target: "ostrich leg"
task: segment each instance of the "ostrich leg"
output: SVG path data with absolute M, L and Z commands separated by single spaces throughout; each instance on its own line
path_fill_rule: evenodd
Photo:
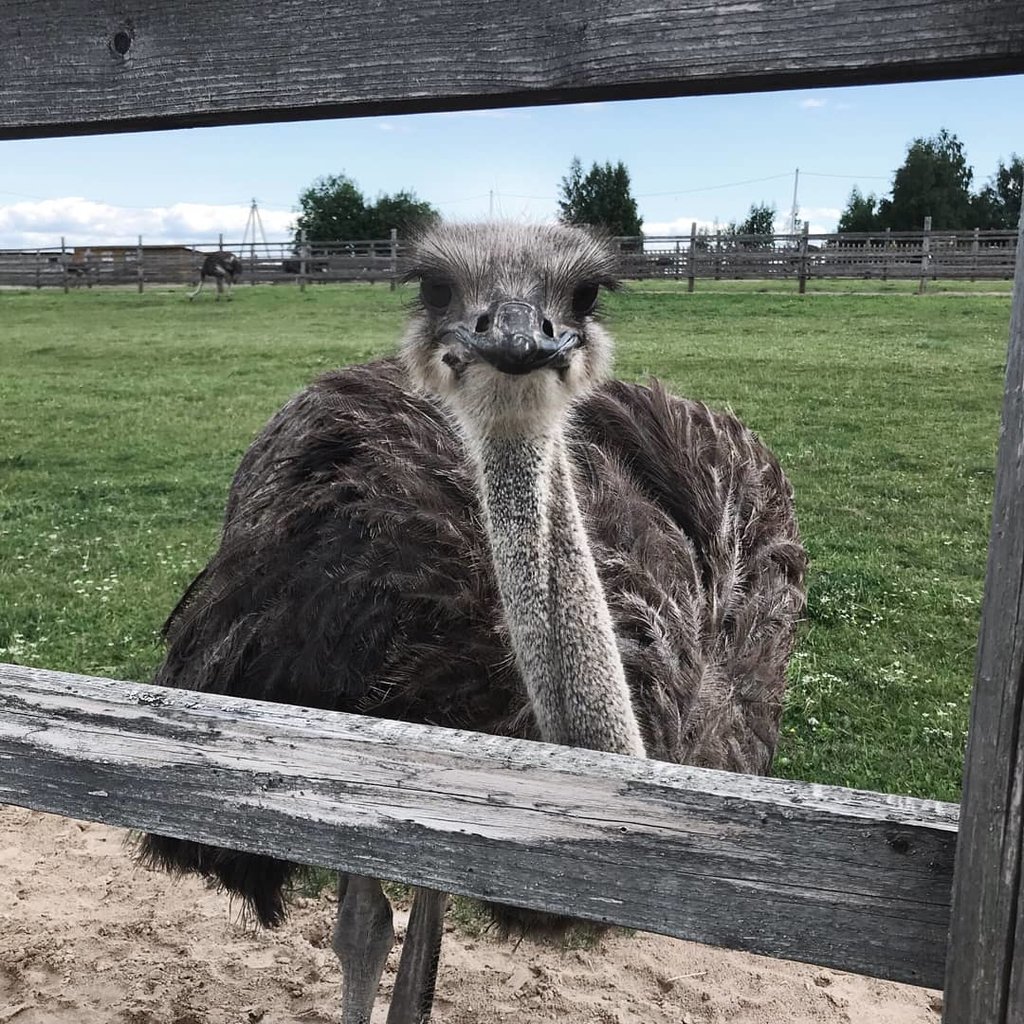
M 418 887 L 415 895 L 386 1024 L 427 1024 L 431 1015 L 443 930 L 443 920 L 447 897 L 446 893 Z
M 342 1009 L 342 1024 L 370 1024 L 372 1010 L 387 957 L 394 943 L 391 907 L 377 880 L 356 875 L 341 874 L 339 878 L 338 909 L 332 946 L 341 964 L 343 976 Z

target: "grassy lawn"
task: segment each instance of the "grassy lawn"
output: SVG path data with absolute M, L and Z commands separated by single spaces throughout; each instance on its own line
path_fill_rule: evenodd
M 876 295 L 836 286 L 801 298 L 793 285 L 700 281 L 695 295 L 668 281 L 634 287 L 608 303 L 609 320 L 620 341 L 618 373 L 626 378 L 664 377 L 680 392 L 735 410 L 777 450 L 795 485 L 802 528 L 812 559 L 809 610 L 795 661 L 777 773 L 796 778 L 956 800 L 984 568 L 1009 307 L 1009 289 L 1001 281 L 910 295 L 916 283 Z M 401 328 L 403 295 L 380 285 L 237 288 L 234 303 L 185 302 L 181 290 L 0 293 L 0 660 L 143 680 L 161 656 L 156 632 L 181 590 L 214 549 L 229 479 L 251 437 L 281 402 L 319 371 L 391 350 Z

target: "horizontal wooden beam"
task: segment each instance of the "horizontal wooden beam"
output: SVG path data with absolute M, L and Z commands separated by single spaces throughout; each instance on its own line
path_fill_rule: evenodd
M 589 919 L 929 986 L 941 986 L 957 825 L 956 805 L 704 770 L 475 734 L 0 664 L 0 801 L 119 826 L 137 828 Z
M 528 0 L 509 5 L 477 0 L 425 0 L 400 7 L 367 0 L 336 4 L 310 0 L 248 0 L 244 3 L 197 3 L 192 0 L 48 0 L 44 3 L 0 0 L 0 138 L 177 128 L 204 125 L 877 83 L 1024 72 L 1024 6 L 1016 0 L 816 0 L 740 3 L 729 0 Z

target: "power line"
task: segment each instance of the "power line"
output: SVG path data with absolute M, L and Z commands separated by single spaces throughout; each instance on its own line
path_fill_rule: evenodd
M 637 194 L 636 198 L 647 198 L 671 196 L 690 194 L 701 192 L 711 191 L 776 180 L 790 178 L 790 172 L 752 179 L 731 182 L 708 186 L 667 192 Z
M 879 180 L 888 180 L 889 176 L 850 174 L 838 174 L 814 172 L 805 171 L 801 172 L 806 176 L 841 179 L 856 179 Z

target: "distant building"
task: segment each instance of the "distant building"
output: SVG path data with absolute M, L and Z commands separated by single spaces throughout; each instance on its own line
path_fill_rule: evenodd
M 194 277 L 206 253 L 193 247 L 179 244 L 143 245 L 141 249 L 144 277 L 151 281 L 180 282 L 187 281 Z M 136 245 L 99 245 L 75 246 L 70 252 L 68 262 L 69 271 L 79 268 L 93 275 L 109 276 L 115 278 L 135 278 L 139 257 L 140 247 Z

